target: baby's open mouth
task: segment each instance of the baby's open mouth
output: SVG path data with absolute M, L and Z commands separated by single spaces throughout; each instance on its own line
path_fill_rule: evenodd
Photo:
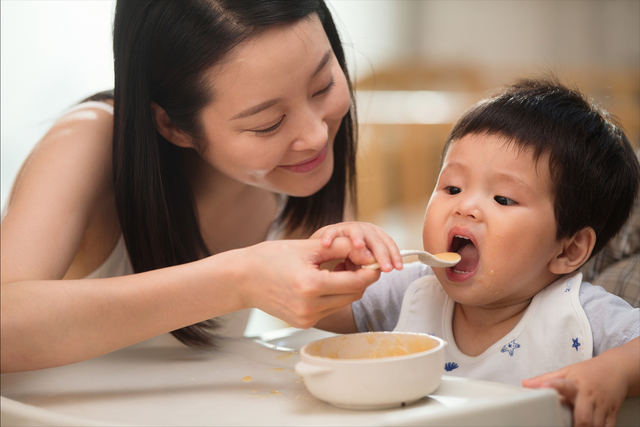
M 456 273 L 468 273 L 473 271 L 476 269 L 479 259 L 479 254 L 477 249 L 471 239 L 460 235 L 455 235 L 452 240 L 450 250 L 450 252 L 456 252 L 461 256 L 461 260 L 458 264 L 450 268 Z

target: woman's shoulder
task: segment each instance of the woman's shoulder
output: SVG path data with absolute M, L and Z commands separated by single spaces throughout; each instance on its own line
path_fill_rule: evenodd
M 111 164 L 113 132 L 113 105 L 109 102 L 88 101 L 77 105 L 63 113 L 50 129 L 35 147 L 29 162 L 34 161 L 36 157 L 41 157 L 48 162 L 56 163 L 65 158 L 68 167 L 73 169 L 80 177 L 101 182 L 111 179 Z
M 113 125 L 113 105 L 108 102 L 87 101 L 77 105 L 65 111 L 55 122 L 34 148 L 33 152 L 41 152 L 46 149 L 55 151 L 69 149 L 85 153 L 94 150 L 104 150 L 112 145 Z
M 10 199 L 11 200 L 20 184 L 28 187 L 31 182 L 38 188 L 50 181 L 50 178 L 55 177 L 57 181 L 67 176 L 76 182 L 81 182 L 85 178 L 101 181 L 110 180 L 111 174 L 111 153 L 113 129 L 112 103 L 105 101 L 90 101 L 79 104 L 63 113 L 35 146 L 32 151 L 22 165 L 16 178 Z
M 64 112 L 54 124 L 48 134 L 58 129 L 63 128 L 69 130 L 77 129 L 87 131 L 91 130 L 104 132 L 106 129 L 110 135 L 113 127 L 113 115 L 114 109 L 112 100 L 97 101 L 89 100 L 76 105 Z

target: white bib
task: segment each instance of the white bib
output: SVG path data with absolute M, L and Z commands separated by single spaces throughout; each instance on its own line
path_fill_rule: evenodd
M 425 276 L 412 283 L 405 293 L 398 323 L 394 330 L 399 331 L 429 333 L 444 339 L 448 344 L 445 348 L 445 375 L 487 380 L 520 385 L 522 380 L 560 369 L 571 364 L 590 359 L 593 353 L 593 343 L 590 325 L 578 298 L 583 274 L 577 272 L 563 277 L 536 294 L 517 325 L 505 336 L 477 357 L 466 356 L 458 349 L 453 335 L 452 324 L 455 302 L 448 297 L 435 276 Z

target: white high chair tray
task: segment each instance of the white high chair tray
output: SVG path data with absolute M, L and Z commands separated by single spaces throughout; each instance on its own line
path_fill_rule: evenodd
M 488 425 L 499 426 L 538 425 L 567 425 L 570 421 L 567 410 L 561 408 L 556 393 L 550 390 L 532 390 L 495 383 L 446 377 L 437 391 L 411 406 L 389 410 L 353 411 L 335 408 L 313 397 L 293 369 L 300 356 L 293 349 L 298 349 L 305 343 L 331 335 L 317 330 L 298 330 L 291 328 L 264 335 L 261 340 L 246 338 L 224 339 L 216 352 L 196 351 L 184 347 L 168 334 L 82 363 L 37 371 L 1 375 L 2 425 L 226 425 Z

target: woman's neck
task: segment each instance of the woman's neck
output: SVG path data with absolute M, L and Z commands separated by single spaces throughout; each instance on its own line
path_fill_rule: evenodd
M 276 195 L 272 192 L 242 183 L 222 173 L 209 165 L 196 153 L 192 151 L 185 156 L 185 164 L 195 201 L 197 217 L 204 240 L 211 254 L 248 246 L 264 241 L 277 212 L 278 204 Z

